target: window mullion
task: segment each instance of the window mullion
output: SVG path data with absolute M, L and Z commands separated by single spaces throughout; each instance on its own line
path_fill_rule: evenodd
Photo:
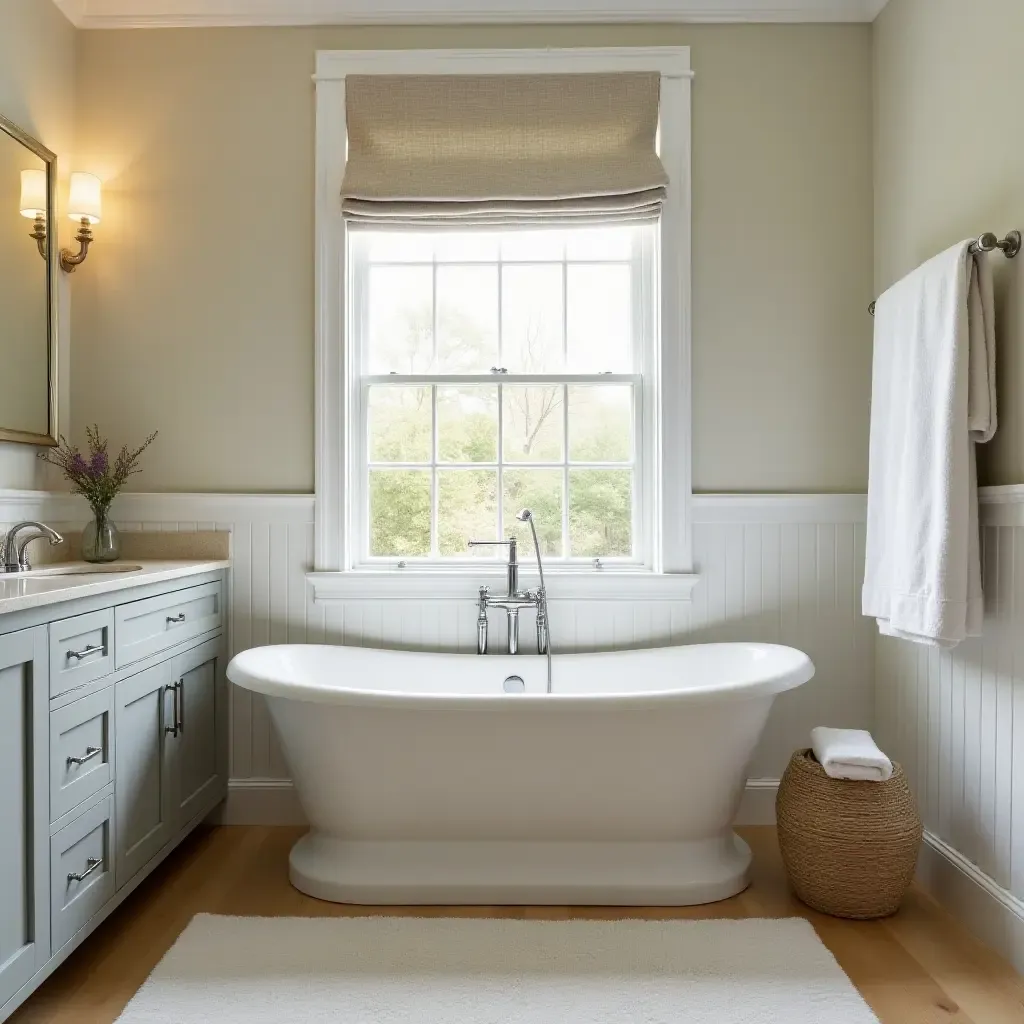
M 431 548 L 431 556 L 435 558 L 439 557 L 438 532 L 438 516 L 439 494 L 438 471 L 438 416 L 437 387 L 431 386 L 431 432 L 431 536 L 430 540 Z
M 437 300 L 438 286 L 438 269 L 435 251 L 431 266 L 431 315 L 432 351 L 431 368 L 433 372 L 437 372 L 438 364 L 438 304 Z
M 497 272 L 497 300 L 498 304 L 497 319 L 497 359 L 496 366 L 500 367 L 503 365 L 504 351 L 503 322 L 503 267 L 502 244 L 499 240 L 498 249 Z
M 562 386 L 563 421 L 563 459 L 562 474 L 563 480 L 562 505 L 562 558 L 568 557 L 570 552 L 569 523 L 568 507 L 569 499 L 569 425 L 568 402 L 568 385 Z M 561 328 L 562 334 L 563 370 L 568 372 L 568 246 L 563 243 L 562 260 L 562 321 Z
M 497 446 L 497 539 L 505 539 L 504 526 L 504 432 L 503 387 L 500 381 L 497 386 L 497 423 L 498 427 Z M 504 355 L 503 290 L 504 286 L 503 275 L 503 244 L 499 238 L 497 264 L 497 300 L 498 304 L 497 317 L 497 366 L 502 367 Z
M 568 402 L 568 385 L 563 385 L 563 468 L 562 525 L 562 558 L 569 557 L 571 548 L 569 534 L 569 425 Z
M 503 384 L 497 383 L 497 422 L 498 426 L 497 449 L 497 486 L 498 490 L 497 499 L 498 522 L 497 527 L 497 539 L 504 539 L 504 494 L 503 485 L 504 463 L 504 423 Z
M 430 538 L 431 558 L 439 558 L 438 531 L 438 522 L 439 490 L 437 465 L 438 453 L 438 418 L 437 387 L 433 384 L 430 389 L 431 398 L 431 498 Z M 431 302 L 432 324 L 432 350 L 431 369 L 436 374 L 438 367 L 438 272 L 436 242 L 431 252 Z
M 562 350 L 563 358 L 562 363 L 563 371 L 568 371 L 568 264 L 567 249 L 563 249 L 562 272 Z

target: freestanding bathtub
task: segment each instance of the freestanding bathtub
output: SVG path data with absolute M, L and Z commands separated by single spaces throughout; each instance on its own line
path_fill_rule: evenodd
M 297 889 L 324 900 L 369 904 L 542 904 L 687 905 L 726 899 L 747 886 L 750 849 L 731 831 L 751 758 L 776 694 L 809 681 L 815 670 L 807 655 L 790 648 L 753 642 L 553 656 L 553 693 L 547 693 L 544 658 L 423 653 L 330 646 L 273 646 L 247 650 L 231 660 L 227 676 L 237 685 L 265 695 L 311 831 L 290 852 L 290 879 Z

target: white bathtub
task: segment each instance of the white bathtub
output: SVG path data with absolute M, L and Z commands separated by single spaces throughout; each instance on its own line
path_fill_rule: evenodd
M 747 886 L 750 849 L 731 831 L 751 758 L 776 694 L 809 681 L 815 671 L 807 655 L 787 647 L 747 642 L 554 657 L 553 693 L 547 694 L 544 658 L 434 654 L 329 646 L 273 646 L 249 650 L 234 657 L 226 672 L 233 683 L 265 695 L 311 831 L 290 852 L 292 884 L 310 895 L 331 901 L 378 904 L 549 904 L 682 905 L 719 901 Z M 504 682 L 512 674 L 525 680 L 525 693 L 505 693 Z

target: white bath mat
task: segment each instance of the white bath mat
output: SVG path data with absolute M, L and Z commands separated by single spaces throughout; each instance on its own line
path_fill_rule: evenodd
M 809 924 L 801 919 L 582 922 L 391 918 L 248 918 L 201 915 L 195 918 L 128 1006 L 118 1024 L 298 1024 L 330 1022 L 352 1024 L 678 1024 L 878 1024 L 876 1019 Z

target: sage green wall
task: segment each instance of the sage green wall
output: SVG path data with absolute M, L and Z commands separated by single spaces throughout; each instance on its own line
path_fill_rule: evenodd
M 1024 70 L 1020 49 L 1024 36 L 1024 2 L 1011 0 L 891 0 L 875 24 L 875 195 L 876 285 L 880 291 L 927 258 L 960 239 L 987 231 L 1024 230 L 1024 133 L 1021 129 Z M 993 442 L 980 448 L 979 478 L 986 484 L 1024 484 L 1024 258 L 1011 261 L 991 256 L 997 280 L 999 430 Z
M 866 483 L 872 235 L 871 26 L 647 26 L 164 30 L 81 32 L 77 76 L 82 164 L 104 177 L 106 213 L 91 260 L 76 282 L 75 371 L 72 385 L 75 432 L 94 419 L 118 441 L 162 430 L 136 486 L 146 489 L 226 491 L 310 491 L 313 485 L 313 66 L 317 48 L 508 47 L 689 44 L 694 68 L 694 451 L 696 488 L 705 490 L 796 491 L 862 490 Z

